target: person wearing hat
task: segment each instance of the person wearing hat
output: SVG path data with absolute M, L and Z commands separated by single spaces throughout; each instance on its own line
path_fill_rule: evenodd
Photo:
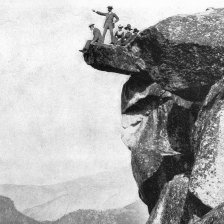
M 130 24 L 126 24 L 128 25 L 124 28 L 126 31 L 126 32 L 124 36 L 121 41 L 121 45 L 124 46 L 128 44 L 131 40 L 132 39 L 132 35 L 131 31 L 132 29 Z
M 113 30 L 114 28 L 114 23 L 117 23 L 119 21 L 119 17 L 114 13 L 112 12 L 113 8 L 112 6 L 108 6 L 107 9 L 108 7 L 108 12 L 106 13 L 100 12 L 95 10 L 91 10 L 96 13 L 97 13 L 97 14 L 102 16 L 106 16 L 105 22 L 104 25 L 103 38 L 103 42 L 104 42 L 106 34 L 108 29 L 110 30 L 111 40 L 111 44 L 115 43 L 114 42 Z M 114 20 L 115 17 L 115 22 Z
M 85 45 L 83 49 L 82 50 L 78 50 L 83 53 L 87 52 L 90 46 L 90 44 L 99 43 L 103 43 L 103 38 L 99 29 L 94 27 L 94 24 L 90 24 L 89 27 L 90 29 L 93 33 L 93 38 L 92 40 L 88 40 Z
M 137 28 L 135 28 L 133 29 L 132 40 L 136 38 L 139 34 L 138 35 L 139 31 Z
M 127 41 L 125 46 L 128 47 L 129 47 L 136 37 L 139 36 L 138 32 L 139 34 L 139 30 L 136 28 L 134 28 L 132 34 L 132 36 L 129 41 Z M 133 49 L 132 50 L 133 52 Z
M 121 25 L 119 25 L 118 28 L 119 29 L 115 32 L 114 41 L 115 44 L 120 45 L 121 43 L 121 41 L 124 36 L 123 26 Z

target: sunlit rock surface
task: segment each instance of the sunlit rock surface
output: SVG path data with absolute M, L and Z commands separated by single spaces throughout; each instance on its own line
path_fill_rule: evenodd
M 224 126 L 224 89 L 223 85 L 224 67 L 224 9 L 211 9 L 201 13 L 190 15 L 179 15 L 168 18 L 149 28 L 144 30 L 127 47 L 100 45 L 96 44 L 91 46 L 88 52 L 84 54 L 85 61 L 94 68 L 104 71 L 130 75 L 129 80 L 124 84 L 121 99 L 122 127 L 122 139 L 131 152 L 131 158 L 133 174 L 139 189 L 139 195 L 143 202 L 147 204 L 150 215 L 149 223 L 171 223 L 190 224 L 198 222 L 205 223 L 214 223 L 209 221 L 203 222 L 204 218 L 216 213 L 210 213 L 213 208 L 221 204 L 224 200 Z M 181 175 L 190 180 L 185 189 L 184 194 L 179 194 L 178 187 L 175 177 Z M 217 217 L 215 223 L 222 223 L 221 212 Z M 178 202 L 181 213 L 172 213 L 176 208 Z
M 196 158 L 191 177 L 190 191 L 194 194 L 205 204 L 213 208 L 217 206 L 224 201 L 224 133 L 224 80 L 222 80 L 213 86 L 210 91 L 202 107 L 197 120 L 195 124 L 193 138 Z
M 176 224 L 180 223 L 182 215 L 184 210 L 185 200 L 187 196 L 189 179 L 188 178 L 183 176 L 184 175 L 178 175 L 180 176 L 175 176 L 174 179 L 167 183 L 162 191 L 159 199 L 155 207 L 152 212 L 147 224 Z

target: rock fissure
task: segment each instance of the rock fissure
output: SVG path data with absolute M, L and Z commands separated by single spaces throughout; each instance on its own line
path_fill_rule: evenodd
M 213 9 L 202 13 L 191 15 L 181 15 L 170 17 L 144 30 L 126 47 L 102 45 L 91 45 L 88 52 L 84 53 L 84 60 L 92 67 L 102 71 L 113 72 L 131 76 L 123 86 L 121 100 L 122 126 L 122 139 L 131 152 L 131 159 L 133 174 L 139 189 L 139 196 L 148 207 L 150 216 L 147 224 L 187 224 L 214 223 L 223 223 L 224 215 L 223 205 L 224 195 L 224 91 L 224 9 Z

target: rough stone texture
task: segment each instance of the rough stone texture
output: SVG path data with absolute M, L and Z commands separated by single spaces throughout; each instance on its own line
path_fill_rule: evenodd
M 197 154 L 197 158 L 193 172 L 192 179 L 191 190 L 203 198 L 207 197 L 206 198 L 207 203 L 213 207 L 223 200 L 222 192 L 223 184 L 223 173 L 222 169 L 223 165 L 223 144 L 222 140 L 223 130 L 222 124 L 223 114 L 223 81 L 220 81 L 218 84 L 214 85 L 209 94 L 202 109 L 194 131 L 194 140 L 195 150 Z
M 147 224 L 179 224 L 182 216 L 186 198 L 188 190 L 188 186 L 189 180 L 188 178 L 182 175 L 179 175 L 174 177 L 174 179 L 167 183 L 164 187 L 161 193 L 158 201 L 152 212 L 148 221 Z
M 193 135 L 193 144 L 196 156 L 196 159 L 191 176 L 190 191 L 197 197 L 205 204 L 209 206 L 214 208 L 224 201 L 224 169 L 223 171 L 224 163 L 224 80 L 222 80 L 213 86 L 210 91 L 200 112 L 194 128 Z
M 131 151 L 133 174 L 139 188 L 139 196 L 148 206 L 151 217 L 148 223 L 169 223 L 192 224 L 204 220 L 203 216 L 207 214 L 210 217 L 219 217 L 214 214 L 221 214 L 219 207 L 214 213 L 209 211 L 224 201 L 224 80 L 224 9 L 210 9 L 205 12 L 192 15 L 179 15 L 168 18 L 143 31 L 127 47 L 92 44 L 84 56 L 85 61 L 94 68 L 105 71 L 131 75 L 131 77 L 125 84 L 122 91 L 122 140 Z M 173 187 L 174 176 L 182 174 L 190 177 L 190 187 L 186 197 L 178 193 L 178 183 Z M 175 206 L 178 198 L 183 215 L 172 217 L 171 211 Z M 215 219 L 214 223 L 221 223 L 222 217 Z M 169 202 L 171 194 L 175 200 Z M 181 207 L 185 201 L 184 209 Z M 168 222 L 169 218 L 174 220 Z
M 141 71 L 140 70 L 138 63 L 142 64 L 141 59 L 135 56 L 125 48 L 120 46 L 111 46 L 103 44 L 92 44 L 88 52 L 84 54 L 85 61 L 90 65 L 99 70 L 108 71 L 113 71 L 118 73 L 127 74 L 137 74 Z
M 184 213 L 183 215 L 180 223 L 183 224 L 192 224 L 201 218 L 211 210 L 211 208 L 205 205 L 196 197 L 191 193 L 189 191 L 186 200 L 184 209 Z
M 163 90 L 157 83 L 150 83 L 131 77 L 124 85 L 122 92 L 121 109 L 122 107 L 122 139 L 129 148 L 147 148 L 148 151 L 155 150 L 163 155 L 176 155 L 181 153 L 186 154 L 190 153 L 189 139 L 192 115 L 191 114 L 191 110 L 192 102 L 186 101 L 175 95 Z
M 205 215 L 202 219 L 195 222 L 193 223 L 196 224 L 223 224 L 224 222 L 224 205 L 223 203 L 221 204 L 215 208 Z
M 163 157 L 155 151 L 149 151 L 147 154 L 147 151 L 143 152 L 140 149 L 140 152 L 132 152 L 132 166 L 133 174 L 137 183 L 139 187 L 139 195 L 141 199 L 148 207 L 149 212 L 150 214 L 154 207 L 165 184 L 172 179 L 175 175 L 187 172 L 188 168 L 188 161 L 187 157 L 183 156 L 169 156 Z
M 190 136 L 191 124 L 193 120 L 193 116 L 191 112 L 192 102 L 186 101 L 175 95 L 163 90 L 160 85 L 142 80 L 132 76 L 124 85 L 122 93 L 122 141 L 128 146 L 132 153 L 132 167 L 134 176 L 139 188 L 139 193 L 142 200 L 148 205 L 149 211 L 154 207 L 160 193 L 165 183 L 173 178 L 177 174 L 186 172 L 192 167 L 192 153 L 190 145 Z
M 153 26 L 141 32 L 141 36 L 134 39 L 129 47 L 119 47 L 100 45 L 92 45 L 89 50 L 84 56 L 87 63 L 96 68 L 102 70 L 135 75 L 148 80 L 158 82 L 164 89 L 175 93 L 183 98 L 193 100 L 202 100 L 206 95 L 210 86 L 212 85 L 223 76 L 224 68 L 224 9 L 216 9 L 193 15 L 182 15 L 174 16 L 164 20 Z

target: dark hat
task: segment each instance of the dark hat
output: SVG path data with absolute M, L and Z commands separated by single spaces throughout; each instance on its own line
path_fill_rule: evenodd
M 131 25 L 130 24 L 126 24 L 128 25 L 123 29 L 125 29 L 128 30 L 126 29 L 132 30 Z
M 119 28 L 123 28 L 123 26 L 121 24 L 117 27 Z
M 106 8 L 113 9 L 113 7 L 111 6 L 109 6 Z
M 90 24 L 89 27 L 90 28 L 96 24 Z
M 133 33 L 138 33 L 140 31 L 136 28 L 134 28 Z

